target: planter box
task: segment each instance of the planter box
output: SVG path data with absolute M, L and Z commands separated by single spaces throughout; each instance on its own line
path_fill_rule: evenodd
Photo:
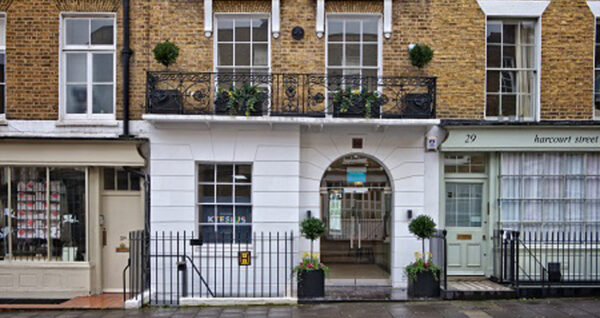
M 245 116 L 245 110 L 238 110 L 235 114 L 231 114 L 226 104 L 216 103 L 215 104 L 215 113 L 221 115 L 230 115 L 241 116 Z M 250 112 L 250 116 L 262 116 L 263 114 L 262 106 L 264 102 L 258 102 L 254 107 L 255 110 Z
M 324 297 L 324 292 L 325 274 L 323 270 L 315 270 L 313 271 L 302 271 L 298 272 L 298 281 L 297 288 L 298 298 L 315 298 Z
M 427 271 L 417 274 L 416 280 L 412 280 L 409 278 L 408 286 L 408 290 L 407 292 L 409 297 L 440 297 L 440 283 L 439 279 L 440 275 L 439 270 L 436 274 L 438 279 L 436 280 L 433 273 L 431 271 Z
M 364 105 L 360 104 L 354 105 L 345 111 L 347 112 L 342 112 L 340 108 L 341 108 L 341 104 L 333 103 L 333 117 L 361 118 L 367 118 L 366 113 L 366 109 Z M 371 112 L 369 118 L 380 118 L 380 106 L 375 106 L 377 107 L 372 107 Z

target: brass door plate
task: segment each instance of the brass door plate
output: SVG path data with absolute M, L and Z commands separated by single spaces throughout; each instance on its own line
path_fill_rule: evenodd
M 457 235 L 456 239 L 459 240 L 472 240 L 472 235 L 470 234 L 457 234 Z

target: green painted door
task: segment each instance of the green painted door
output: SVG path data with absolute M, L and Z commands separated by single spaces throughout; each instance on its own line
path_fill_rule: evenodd
M 445 186 L 445 223 L 447 231 L 447 262 L 449 275 L 483 275 L 488 253 L 486 249 L 489 238 L 486 231 L 488 220 L 487 207 L 486 188 L 485 181 L 463 180 L 459 181 L 446 181 Z

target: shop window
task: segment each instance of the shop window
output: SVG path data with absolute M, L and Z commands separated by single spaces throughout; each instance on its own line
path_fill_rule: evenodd
M 198 169 L 198 217 L 200 229 L 204 242 L 213 243 L 247 243 L 251 242 L 252 206 L 251 199 L 252 169 L 251 165 L 245 164 L 199 164 Z
M 464 173 L 468 174 L 473 173 L 486 173 L 486 158 L 484 154 L 447 154 L 444 158 L 444 173 Z
M 62 114 L 65 119 L 115 119 L 115 93 L 116 68 L 115 57 L 116 52 L 115 29 L 115 18 L 110 14 L 96 17 L 76 16 L 64 16 L 61 32 L 61 51 L 62 67 L 61 74 L 61 97 Z
M 2 236 L 2 258 L 6 259 L 28 261 L 60 261 L 69 262 L 86 260 L 86 215 L 87 211 L 86 198 L 86 168 L 13 167 L 15 168 L 1 168 L 0 179 L 0 206 L 4 212 Z
M 139 176 L 140 171 L 135 169 L 135 172 L 126 171 L 122 169 L 114 168 L 103 168 L 103 178 L 104 190 L 111 191 L 140 191 L 140 184 L 141 180 Z
M 499 201 L 501 228 L 516 229 L 525 232 L 556 231 L 578 232 L 582 233 L 587 230 L 591 230 L 600 223 L 600 154 L 590 153 L 585 154 L 571 153 L 503 153 L 501 157 L 500 174 L 500 196 Z
M 487 36 L 486 41 L 487 45 L 486 84 L 486 118 L 490 119 L 513 120 L 534 120 L 536 116 L 537 102 L 537 87 L 538 65 L 537 58 L 539 47 L 536 35 L 536 22 L 531 20 L 504 20 L 490 19 L 487 23 Z

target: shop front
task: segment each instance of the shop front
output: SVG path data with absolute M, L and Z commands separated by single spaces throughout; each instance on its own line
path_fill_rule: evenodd
M 564 275 L 572 275 L 581 281 L 596 275 L 597 258 L 591 257 L 593 252 L 587 242 L 596 242 L 600 223 L 600 133 L 596 127 L 508 126 L 475 127 L 471 126 L 446 126 L 449 135 L 441 148 L 443 152 L 440 219 L 448 230 L 448 271 L 450 275 L 479 275 L 494 276 L 507 265 L 500 260 L 501 243 L 509 234 L 517 238 L 522 257 L 519 274 L 526 278 L 537 277 L 541 280 L 548 280 L 552 268 Z
M 126 264 L 128 243 L 126 239 L 129 231 L 143 228 L 143 184 L 137 172 L 146 165 L 138 150 L 140 142 L 98 141 L 25 140 L 3 140 L 0 144 L 0 231 L 0 298 L 66 298 L 100 293 L 104 291 L 122 291 L 120 275 L 109 275 L 110 271 L 121 273 Z

